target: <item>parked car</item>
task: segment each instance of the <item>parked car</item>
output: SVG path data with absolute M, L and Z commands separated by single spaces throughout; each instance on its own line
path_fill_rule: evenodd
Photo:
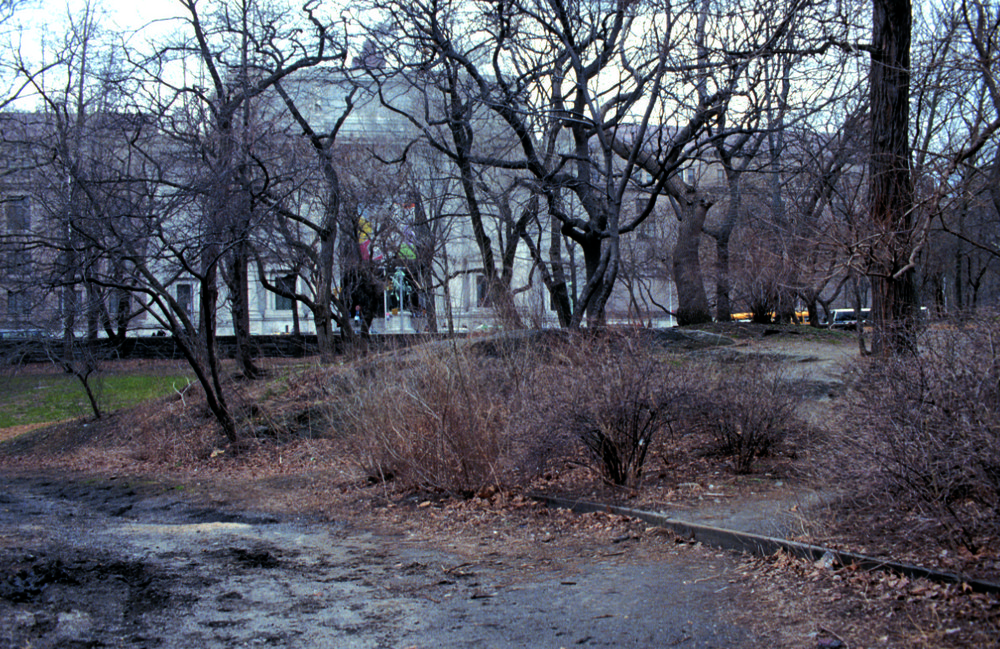
M 828 321 L 828 326 L 835 329 L 854 330 L 857 325 L 857 317 L 854 309 L 835 309 L 830 315 Z M 861 309 L 862 322 L 868 322 L 871 316 L 870 309 Z

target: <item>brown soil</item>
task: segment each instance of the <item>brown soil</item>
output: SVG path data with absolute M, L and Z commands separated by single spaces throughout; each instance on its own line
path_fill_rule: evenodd
M 787 449 L 750 476 L 734 476 L 720 459 L 696 454 L 652 458 L 640 493 L 609 489 L 587 468 L 570 463 L 519 493 L 484 493 L 467 501 L 436 494 L 395 492 L 390 484 L 369 484 L 334 438 L 263 440 L 255 450 L 234 457 L 209 433 L 211 422 L 193 393 L 96 422 L 65 423 L 5 442 L 0 460 L 0 566 L 0 647 L 252 645 L 370 647 L 442 646 L 953 647 L 1000 646 L 1000 603 L 995 596 L 880 572 L 832 569 L 780 555 L 761 559 L 713 550 L 618 516 L 548 510 L 525 495 L 534 490 L 666 511 L 675 516 L 732 528 L 804 538 L 817 533 L 807 507 L 827 494 L 812 480 L 815 459 L 806 447 Z M 801 414 L 819 423 L 832 416 L 838 369 L 857 352 L 850 336 L 803 340 L 804 334 L 765 335 L 750 327 L 732 346 L 697 353 L 780 355 L 811 397 Z M 282 401 L 289 412 L 302 410 L 336 368 L 300 360 Z M 287 414 L 272 406 L 276 421 Z

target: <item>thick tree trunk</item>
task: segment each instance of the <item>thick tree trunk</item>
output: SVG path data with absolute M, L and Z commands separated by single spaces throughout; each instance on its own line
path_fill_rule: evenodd
M 430 333 L 438 333 L 438 322 L 434 290 L 435 286 L 433 264 L 437 248 L 434 224 L 428 216 L 424 206 L 423 198 L 419 190 L 413 189 L 410 194 L 410 198 L 414 205 L 414 227 L 416 238 L 416 269 L 415 274 L 418 284 L 419 302 L 425 321 L 425 332 Z
M 716 320 L 720 322 L 727 322 L 731 320 L 732 310 L 730 300 L 730 273 L 729 234 L 716 238 Z
M 545 259 L 540 248 L 527 232 L 521 231 L 521 236 L 548 292 L 550 299 L 550 308 L 555 311 L 561 327 L 569 328 L 572 317 L 572 310 L 569 302 L 567 289 L 562 267 L 563 263 L 560 252 L 561 244 L 558 240 L 560 236 L 558 223 L 553 222 L 554 231 L 549 233 L 552 238 L 549 258 Z M 559 279 L 555 277 L 557 271 Z
M 203 252 L 203 275 L 200 287 L 200 314 L 199 331 L 203 348 L 199 351 L 204 355 L 200 357 L 195 349 L 187 350 L 188 359 L 205 391 L 207 404 L 213 414 L 223 433 L 235 450 L 242 447 L 242 439 L 224 395 L 219 367 L 216 336 L 216 313 L 218 298 L 217 248 L 209 243 Z M 203 370 L 207 366 L 208 374 Z
M 316 328 L 318 349 L 321 357 L 324 361 L 332 360 L 334 353 L 334 344 L 332 314 L 332 304 L 335 242 L 336 230 L 332 226 L 320 233 L 320 243 L 317 264 L 318 277 L 313 315 L 314 323 Z
M 584 266 L 588 285 L 594 282 L 594 287 L 589 294 L 582 292 L 580 296 L 581 302 L 575 310 L 578 314 L 574 316 L 574 326 L 578 326 L 584 313 L 587 317 L 588 322 L 597 325 L 602 324 L 604 319 L 604 303 L 599 303 L 599 286 L 602 281 L 603 270 L 602 259 L 602 243 L 600 238 L 596 236 L 591 236 L 580 242 L 580 247 L 584 257 Z
M 551 306 L 556 313 L 561 327 L 569 327 L 572 320 L 573 307 L 568 288 L 562 249 L 562 241 L 561 222 L 552 214 L 550 208 L 550 222 L 548 255 L 551 283 L 549 290 L 551 298 Z M 558 190 L 554 190 L 549 201 L 562 201 Z
M 701 235 L 710 204 L 704 201 L 693 204 L 677 203 L 682 210 L 682 216 L 673 253 L 673 270 L 678 299 L 678 306 L 675 316 L 679 325 L 699 324 L 712 321 L 707 295 L 701 271 L 699 251 Z
M 909 122 L 910 50 L 912 16 L 910 0 L 873 0 L 873 31 L 870 78 L 871 136 L 869 193 L 871 221 L 876 237 L 868 273 L 872 286 L 873 352 L 881 355 L 916 350 L 915 333 L 917 301 L 915 269 L 909 265 L 912 226 L 913 190 L 910 168 Z
M 248 379 L 256 379 L 259 375 L 259 371 L 253 361 L 255 353 L 250 331 L 249 284 L 248 266 L 249 262 L 246 241 L 237 244 L 231 256 L 231 267 L 228 274 L 228 287 L 230 292 L 231 310 L 236 347 L 235 356 L 239 368 L 244 377 Z
M 732 234 L 735 228 L 742 205 L 741 174 L 731 173 L 727 177 L 729 199 L 725 216 L 715 233 L 709 232 L 716 240 L 716 320 L 721 322 L 730 321 L 732 309 L 730 299 L 731 282 L 730 273 L 730 256 L 729 247 Z
M 553 216 L 551 226 L 549 253 L 552 281 L 550 292 L 552 299 L 552 307 L 556 312 L 561 327 L 568 327 L 572 318 L 572 308 L 566 278 L 562 255 L 562 237 L 558 222 Z
M 115 316 L 113 320 L 109 320 L 106 332 L 115 349 L 122 350 L 127 338 L 128 326 L 130 322 L 130 315 L 131 305 L 128 292 L 122 289 L 112 289 L 110 296 L 110 300 L 112 300 L 115 306 Z

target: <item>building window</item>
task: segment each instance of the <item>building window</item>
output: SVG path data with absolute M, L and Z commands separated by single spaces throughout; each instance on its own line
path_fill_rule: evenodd
M 716 169 L 716 180 L 721 183 L 726 182 L 726 172 L 724 168 L 721 167 Z
M 635 216 L 637 217 L 643 213 L 648 202 L 648 197 L 640 195 L 635 198 Z
M 14 274 L 25 275 L 31 272 L 33 262 L 31 252 L 27 249 L 16 247 L 8 253 L 7 260 L 9 271 Z
M 22 233 L 27 232 L 30 228 L 30 212 L 29 207 L 30 205 L 28 197 L 16 197 L 8 200 L 6 204 L 6 214 L 8 233 Z
M 276 288 L 280 291 L 288 293 L 295 293 L 297 275 L 292 274 L 283 276 L 276 277 L 275 284 Z M 295 299 L 280 294 L 276 294 L 275 299 L 275 310 L 280 311 L 293 311 Z
M 30 297 L 27 291 L 23 290 L 8 291 L 7 298 L 7 307 L 8 317 L 20 321 L 28 319 L 31 312 Z
M 60 294 L 60 301 L 61 313 L 63 317 L 74 317 L 79 314 L 82 301 L 82 291 L 65 288 Z
M 193 301 L 192 284 L 178 284 L 176 287 L 176 299 L 181 310 L 190 318 L 193 312 Z
M 131 303 L 129 293 L 122 291 L 116 291 L 111 294 L 108 305 L 109 316 L 114 322 L 121 318 L 127 318 L 130 313 Z
M 484 275 L 477 275 L 476 279 L 477 293 L 477 306 L 482 307 L 493 307 L 486 276 Z

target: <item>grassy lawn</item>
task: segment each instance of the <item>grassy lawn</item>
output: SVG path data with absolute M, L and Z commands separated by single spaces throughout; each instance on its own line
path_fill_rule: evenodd
M 73 376 L 52 373 L 40 375 L 23 375 L 0 378 L 0 429 L 14 426 L 64 420 L 92 414 L 88 399 L 79 380 Z M 187 385 L 189 377 L 183 374 L 142 373 L 137 372 L 126 374 L 108 374 L 92 378 L 91 383 L 103 411 L 108 412 L 140 403 L 146 400 L 173 393 L 175 384 L 179 389 Z

